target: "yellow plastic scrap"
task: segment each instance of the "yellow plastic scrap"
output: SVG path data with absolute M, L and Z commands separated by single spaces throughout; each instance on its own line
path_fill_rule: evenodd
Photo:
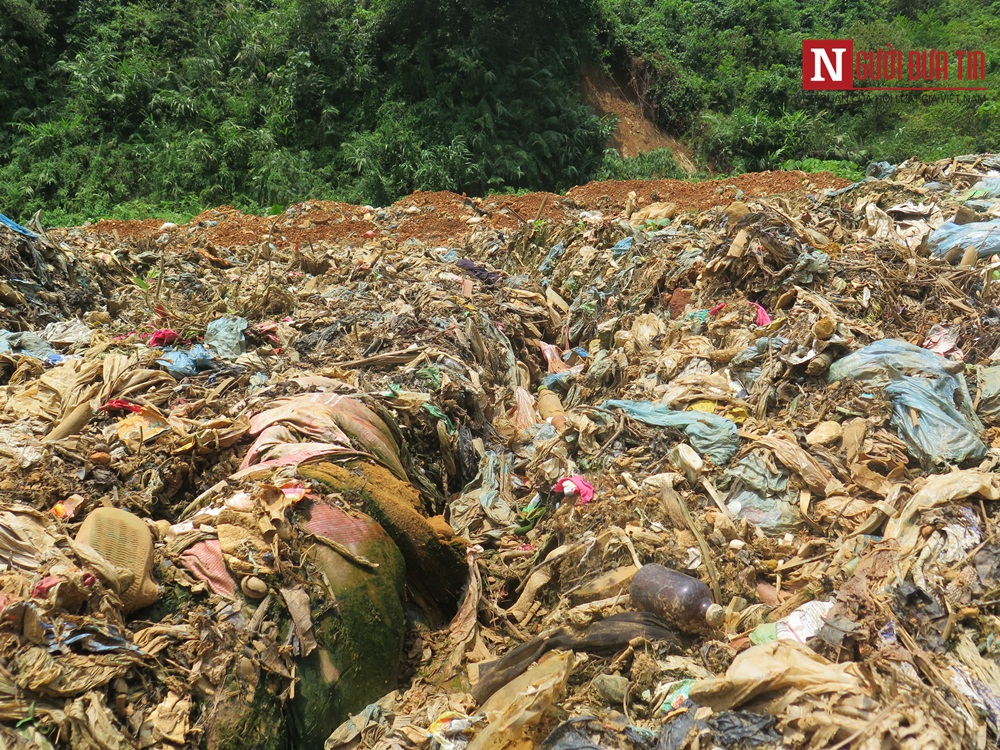
M 700 399 L 690 403 L 687 410 L 692 411 L 697 411 L 711 413 L 716 413 L 718 404 L 717 402 L 709 399 Z

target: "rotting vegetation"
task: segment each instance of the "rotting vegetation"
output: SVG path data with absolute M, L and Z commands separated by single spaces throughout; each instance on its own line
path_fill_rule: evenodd
M 411 748 L 629 747 L 976 748 L 996 739 L 998 720 L 996 516 L 1000 383 L 993 365 L 1000 343 L 992 221 L 1000 210 L 989 176 L 1000 158 L 975 154 L 930 164 L 909 161 L 861 183 L 800 173 L 762 173 L 714 183 L 593 183 L 567 193 L 469 199 L 448 193 L 416 194 L 384 208 L 312 202 L 263 218 L 220 207 L 180 227 L 159 221 L 111 222 L 28 234 L 0 226 L 0 320 L 7 331 L 0 357 L 0 540 L 7 568 L 0 574 L 0 735 L 10 747 Z M 635 607 L 628 590 L 635 570 L 654 561 L 704 581 L 726 613 L 720 627 L 694 635 Z M 157 602 L 131 600 L 137 573 L 82 544 L 83 519 L 115 509 L 146 519 Z M 958 233 L 977 232 L 955 248 L 935 252 Z

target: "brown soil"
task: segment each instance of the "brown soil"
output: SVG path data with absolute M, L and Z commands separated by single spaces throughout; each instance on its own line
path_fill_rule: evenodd
M 269 242 L 280 249 L 298 247 L 306 249 L 313 243 L 333 242 L 360 246 L 386 237 L 396 241 L 415 239 L 429 245 L 462 246 L 472 230 L 485 226 L 506 233 L 538 219 L 563 220 L 583 210 L 599 210 L 610 220 L 623 210 L 630 192 L 635 192 L 640 206 L 657 201 L 676 202 L 679 211 L 699 211 L 732 202 L 741 190 L 745 199 L 798 191 L 843 187 L 850 182 L 827 173 L 815 174 L 796 171 L 753 173 L 727 179 L 697 182 L 674 180 L 593 182 L 573 188 L 563 196 L 547 193 L 490 196 L 472 199 L 449 192 L 417 192 L 384 209 L 326 201 L 311 201 L 293 205 L 280 215 L 264 217 L 247 214 L 227 205 L 205 211 L 184 226 L 164 230 L 162 220 L 152 219 L 127 221 L 103 220 L 87 228 L 91 233 L 119 239 L 153 240 L 168 232 L 173 243 L 219 251 L 230 248 L 262 246 Z M 53 230 L 55 235 L 73 230 Z
M 737 190 L 742 191 L 745 199 L 795 191 L 845 187 L 851 182 L 828 173 L 810 174 L 799 171 L 750 173 L 731 178 L 697 182 L 674 180 L 593 182 L 572 188 L 566 195 L 578 204 L 603 210 L 623 210 L 629 192 L 635 191 L 640 204 L 659 201 L 675 202 L 680 211 L 700 211 L 715 206 L 728 204 L 737 198 Z
M 615 115 L 618 119 L 618 127 L 612 138 L 612 144 L 624 157 L 635 157 L 640 153 L 665 148 L 671 150 L 679 167 L 689 174 L 693 174 L 696 169 L 689 150 L 681 143 L 645 116 L 640 105 L 630 93 L 625 91 L 603 70 L 595 66 L 585 71 L 581 81 L 581 92 L 584 99 L 599 116 Z

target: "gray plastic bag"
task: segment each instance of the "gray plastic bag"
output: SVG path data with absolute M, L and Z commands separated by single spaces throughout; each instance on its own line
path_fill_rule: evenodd
M 911 377 L 902 377 L 895 380 L 887 386 L 886 391 L 893 400 L 892 422 L 914 456 L 924 465 L 934 465 L 946 463 L 959 463 L 972 459 L 981 459 L 987 454 L 987 447 L 979 437 L 977 430 L 955 406 L 951 396 L 951 391 L 946 381 Z M 915 411 L 916 419 L 912 416 Z
M 245 318 L 226 315 L 207 324 L 204 342 L 220 359 L 235 359 L 247 351 L 243 332 L 248 328 L 248 322 Z
M 1000 177 L 986 177 L 975 183 L 970 189 L 969 193 L 966 197 L 966 201 L 970 200 L 988 198 L 1000 198 Z
M 1000 366 L 992 366 L 990 367 L 980 367 L 978 372 L 979 394 L 979 413 L 982 417 L 994 421 L 1000 421 Z
M 727 499 L 727 506 L 737 517 L 748 521 L 767 533 L 782 534 L 797 531 L 804 523 L 795 501 L 797 491 L 790 491 L 788 484 L 789 474 L 783 469 L 773 470 L 758 453 L 750 453 L 725 472 L 733 490 Z

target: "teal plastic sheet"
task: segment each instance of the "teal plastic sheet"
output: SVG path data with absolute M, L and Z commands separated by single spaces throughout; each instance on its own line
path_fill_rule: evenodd
M 892 422 L 900 436 L 905 440 L 912 454 L 924 465 L 960 463 L 972 459 L 982 459 L 986 454 L 987 448 L 965 415 L 954 406 L 946 381 L 903 376 L 891 382 L 886 389 L 893 402 Z M 916 421 L 912 418 L 911 410 L 917 413 Z
M 248 321 L 243 318 L 228 315 L 208 323 L 204 340 L 205 345 L 223 359 L 235 359 L 246 352 L 246 343 L 244 337 L 244 332 L 248 326 Z
M 722 465 L 728 462 L 738 449 L 737 425 L 730 419 L 706 412 L 673 410 L 664 405 L 645 401 L 619 400 L 610 400 L 603 403 L 602 408 L 619 410 L 631 417 L 647 424 L 683 430 L 694 449 L 717 465 Z

